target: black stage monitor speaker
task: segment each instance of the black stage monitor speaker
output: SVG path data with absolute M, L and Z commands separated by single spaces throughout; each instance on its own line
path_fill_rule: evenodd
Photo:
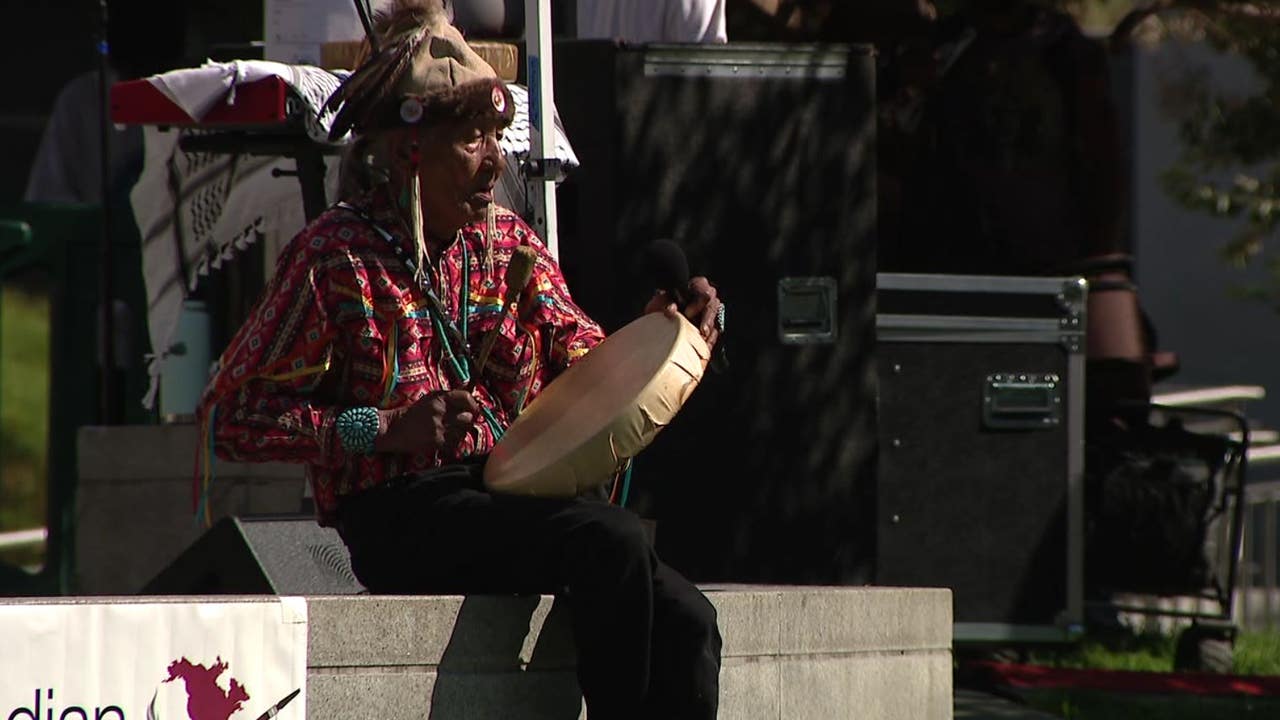
M 868 47 L 763 45 L 627 46 L 605 41 L 561 41 L 555 48 L 557 106 L 582 166 L 571 172 L 558 191 L 561 263 L 576 301 L 611 332 L 637 316 L 655 285 L 643 272 L 645 252 L 657 238 L 672 239 L 685 248 L 693 272 L 709 275 L 727 303 L 727 371 L 708 375 L 677 418 L 635 462 L 631 506 L 657 520 L 657 544 L 663 558 L 698 581 L 854 583 L 870 581 L 874 534 L 875 375 L 873 370 L 875 245 L 875 119 L 874 56 Z
M 143 595 L 229 594 L 324 595 L 361 593 L 364 589 L 352 573 L 348 550 L 334 529 L 319 527 L 312 516 L 265 516 L 261 517 L 228 517 L 219 521 L 142 589 Z
M 880 390 L 877 582 L 885 585 L 947 587 L 952 590 L 955 642 L 1060 642 L 1072 639 L 1083 623 L 1084 288 L 1077 280 L 1059 278 L 881 274 L 878 289 L 880 315 L 877 357 Z

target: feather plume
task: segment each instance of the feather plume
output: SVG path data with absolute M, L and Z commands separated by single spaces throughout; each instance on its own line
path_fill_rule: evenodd
M 409 221 L 414 242 L 414 249 L 416 266 L 414 274 L 415 280 L 420 286 L 426 280 L 426 269 L 429 261 L 426 246 L 424 220 L 421 204 L 422 200 L 417 151 L 415 146 L 414 153 L 414 160 L 412 164 L 412 178 L 410 182 Z
M 366 124 L 396 90 L 405 74 L 410 70 L 419 51 L 430 38 L 430 27 L 444 19 L 444 9 L 440 0 L 394 0 L 390 5 L 375 12 L 373 24 L 380 49 L 359 66 L 326 101 L 325 110 L 338 110 L 331 127 L 330 138 L 342 137 L 351 127 Z
M 446 0 L 393 0 L 375 11 L 374 25 L 383 36 L 398 29 L 402 30 L 406 27 L 443 21 L 447 21 Z

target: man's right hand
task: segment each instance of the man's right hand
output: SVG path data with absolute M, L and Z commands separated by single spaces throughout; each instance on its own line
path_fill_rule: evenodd
M 389 410 L 379 410 L 379 431 L 374 443 L 374 451 L 408 454 L 424 453 L 429 455 L 456 447 L 469 432 L 480 412 L 480 407 L 472 395 L 466 390 L 453 390 L 427 394 L 410 406 Z

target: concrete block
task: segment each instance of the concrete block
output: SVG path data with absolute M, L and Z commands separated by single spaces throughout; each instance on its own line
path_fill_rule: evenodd
M 495 673 L 478 674 L 423 671 L 356 673 L 313 673 L 308 676 L 307 713 L 310 718 L 332 720 L 571 720 L 585 717 L 585 709 L 572 671 Z
M 77 436 L 78 472 L 81 479 L 117 481 L 168 480 L 178 475 L 191 479 L 188 471 L 194 468 L 199 428 L 191 422 L 162 425 L 85 426 L 80 428 Z M 233 463 L 214 458 L 215 476 L 227 478 L 298 479 L 304 474 L 301 465 L 285 463 Z
M 862 653 L 850 656 L 810 657 L 789 657 L 782 660 L 779 670 L 780 720 L 829 720 L 833 718 L 856 718 L 860 720 L 949 720 L 953 717 L 951 653 L 944 651 L 892 651 L 880 653 Z
M 509 671 L 528 666 L 537 669 L 573 669 L 575 659 L 566 610 L 557 606 L 552 596 L 384 596 L 316 597 L 309 598 L 310 624 L 309 667 L 430 666 L 451 672 Z
M 119 595 L 136 593 L 205 532 L 196 520 L 192 510 L 192 470 L 194 466 L 197 429 L 190 425 L 82 427 L 78 436 L 78 462 L 79 482 L 76 494 L 75 546 L 77 557 L 74 591 L 83 595 Z M 296 513 L 302 505 L 304 483 L 302 466 L 277 463 L 259 464 L 221 463 L 215 464 L 215 477 L 209 492 L 210 515 L 215 519 L 230 515 Z
M 782 594 L 777 590 L 736 590 L 721 586 L 706 588 L 705 593 L 717 610 L 719 626 L 723 640 L 722 656 L 726 658 L 733 657 L 752 657 L 777 654 L 781 648 L 781 635 L 782 627 L 779 619 L 782 606 Z
M 350 667 L 437 666 L 452 635 L 464 597 L 458 596 L 402 597 L 396 596 L 308 597 L 309 631 L 308 665 L 313 668 Z
M 352 720 L 383 718 L 428 718 L 436 720 L 566 720 L 586 716 L 573 670 L 548 671 L 522 670 L 487 673 L 436 672 L 418 668 L 403 668 L 396 671 L 342 672 L 314 670 L 308 676 L 308 715 L 313 718 L 342 718 Z M 780 667 L 776 662 L 732 657 L 721 670 L 721 718 L 736 720 L 777 720 L 781 715 L 779 690 Z
M 380 672 L 372 669 L 366 672 L 333 674 L 319 673 L 313 670 L 308 673 L 306 699 L 307 718 L 331 720 L 425 720 L 431 719 L 429 702 L 435 680 L 435 672 Z
M 752 657 L 737 656 L 723 658 L 720 679 L 719 717 L 728 720 L 778 720 L 782 715 L 780 688 L 781 678 L 780 665 L 774 656 L 764 656 Z
M 137 593 L 151 579 L 170 564 L 206 531 L 197 521 L 191 509 L 191 478 L 187 477 L 164 480 L 118 481 L 81 480 L 76 497 L 76 592 L 85 595 L 117 595 Z M 216 518 L 231 515 L 297 512 L 300 503 L 302 482 L 266 482 L 220 478 L 210 489 L 211 514 Z
M 758 720 L 854 718 L 919 720 L 951 717 L 951 597 L 949 591 L 889 588 L 717 587 L 706 593 L 717 609 L 725 646 L 721 678 L 721 717 L 727 720 Z M 359 708 L 336 705 L 364 691 L 399 693 L 402 718 L 410 705 L 423 704 L 430 720 L 519 718 L 565 720 L 579 716 L 581 699 L 576 683 L 568 611 L 550 597 L 309 597 L 311 632 L 309 664 L 326 707 L 339 714 L 308 712 L 312 718 L 367 718 Z M 431 686 L 423 700 L 420 681 L 381 678 L 381 674 L 432 675 Z M 366 673 L 379 676 L 377 689 L 347 677 Z
M 952 634 L 952 605 L 950 589 L 869 587 L 827 588 L 790 588 L 781 592 L 780 621 L 782 625 L 781 649 L 784 654 L 827 652 L 870 652 L 886 650 L 950 649 Z

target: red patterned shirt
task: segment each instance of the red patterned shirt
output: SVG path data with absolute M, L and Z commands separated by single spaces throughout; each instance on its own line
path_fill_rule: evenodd
M 332 524 L 339 499 L 393 477 L 488 452 L 496 441 L 488 423 L 481 418 L 456 453 L 355 455 L 345 452 L 334 427 L 337 415 L 351 406 L 372 406 L 385 409 L 409 405 L 429 393 L 463 386 L 433 321 L 426 296 L 388 238 L 378 232 L 369 219 L 407 249 L 413 242 L 383 191 L 376 191 L 350 208 L 333 207 L 309 224 L 285 249 L 262 298 L 220 359 L 219 370 L 202 398 L 200 416 L 221 458 L 244 461 L 289 461 L 306 463 L 321 524 Z M 488 222 L 466 225 L 426 275 L 454 327 L 464 328 L 461 307 L 465 304 L 467 336 L 476 356 L 487 332 L 501 320 L 501 327 L 474 395 L 502 428 L 549 381 L 603 338 L 602 330 L 573 303 L 557 264 L 531 229 L 514 213 L 498 208 L 487 244 Z M 521 244 L 535 248 L 537 260 L 519 322 L 502 312 L 503 277 L 513 250 Z

